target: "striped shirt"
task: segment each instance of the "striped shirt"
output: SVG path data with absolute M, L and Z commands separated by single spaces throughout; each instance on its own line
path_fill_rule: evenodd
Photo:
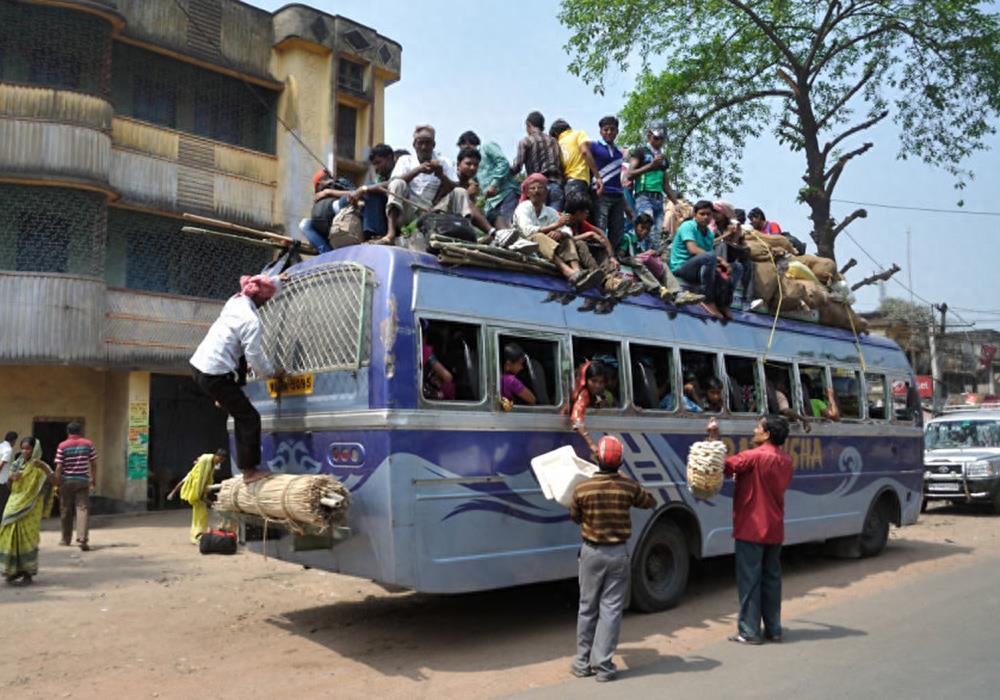
M 603 183 L 603 193 L 611 195 L 620 195 L 624 192 L 621 180 L 621 173 L 624 157 L 622 151 L 612 144 L 608 144 L 602 140 L 597 142 L 590 142 L 590 151 L 600 174 L 600 178 Z
M 96 450 L 91 440 L 78 436 L 72 436 L 58 445 L 55 458 L 55 464 L 62 469 L 61 473 L 63 479 L 89 480 L 91 461 L 97 458 Z
M 519 173 L 523 165 L 526 175 L 541 173 L 550 181 L 561 182 L 563 172 L 562 159 L 562 152 L 556 139 L 546 133 L 538 131 L 533 131 L 520 141 L 515 159 L 511 166 L 511 174 Z
M 581 536 L 587 542 L 600 545 L 625 543 L 631 535 L 631 522 L 629 512 L 631 507 L 646 509 L 654 507 L 655 503 L 653 496 L 642 488 L 634 481 L 623 476 L 617 472 L 600 472 L 575 487 L 570 513 L 572 520 L 581 525 Z

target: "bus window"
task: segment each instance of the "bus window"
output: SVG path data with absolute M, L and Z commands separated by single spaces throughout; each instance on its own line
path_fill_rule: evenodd
M 820 418 L 839 422 L 840 416 L 835 396 L 827 384 L 826 370 L 822 367 L 816 366 L 799 365 L 799 374 L 802 391 L 802 402 L 807 416 L 813 418 Z
M 573 337 L 573 349 L 574 385 L 577 379 L 580 368 L 586 361 L 599 361 L 607 368 L 605 395 L 603 408 L 615 408 L 623 406 L 622 392 L 619 379 L 621 360 L 621 348 L 620 343 L 611 341 L 580 337 Z
M 508 394 L 515 407 L 528 405 L 545 406 L 557 405 L 559 401 L 558 370 L 559 345 L 557 341 L 507 335 L 498 335 L 499 363 L 500 372 L 498 393 L 502 396 Z M 518 350 L 522 352 L 523 362 L 510 363 L 506 359 L 520 354 Z M 519 391 L 511 391 L 522 387 L 527 390 L 534 402 L 528 401 L 529 395 Z M 505 375 L 513 375 L 516 382 L 505 379 Z
M 866 373 L 865 378 L 867 390 L 867 399 L 866 401 L 868 418 L 879 420 L 886 420 L 887 416 L 886 383 L 884 375 L 871 373 Z
M 633 401 L 638 408 L 646 410 L 675 410 L 672 389 L 673 360 L 671 349 L 654 346 L 631 344 L 630 351 L 633 391 Z
M 922 418 L 922 412 L 919 393 L 908 379 L 895 379 L 891 386 L 894 419 L 903 422 L 912 422 L 919 425 Z
M 794 418 L 788 412 L 797 412 L 792 388 L 794 384 L 794 378 L 792 366 L 788 363 L 778 362 L 768 360 L 765 364 L 765 377 L 768 412 L 785 415 L 791 420 Z
M 840 368 L 832 368 L 831 372 L 834 392 L 841 417 L 847 419 L 857 419 L 861 417 L 860 384 L 857 371 Z
M 751 358 L 727 355 L 724 359 L 728 385 L 728 398 L 730 410 L 737 413 L 758 413 L 761 405 L 756 359 Z
M 421 348 L 422 396 L 429 401 L 458 401 L 479 402 L 484 395 L 480 380 L 480 327 L 473 324 L 423 319 L 421 323 Z
M 683 409 L 694 412 L 721 412 L 724 408 L 724 403 L 722 399 L 722 386 L 716 370 L 716 355 L 711 353 L 681 350 L 681 365 L 683 384 L 681 399 Z M 708 401 L 711 395 L 712 401 Z

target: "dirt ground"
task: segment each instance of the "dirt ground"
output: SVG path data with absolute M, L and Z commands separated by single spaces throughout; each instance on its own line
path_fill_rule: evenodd
M 198 694 L 218 698 L 297 697 L 492 697 L 565 682 L 575 638 L 574 582 L 458 596 L 434 596 L 388 592 L 374 583 L 296 566 L 250 554 L 204 557 L 188 541 L 186 510 L 142 515 L 94 518 L 91 553 L 57 546 L 56 522 L 49 520 L 42 535 L 41 571 L 33 587 L 0 587 L 0 697 L 143 698 L 186 698 Z M 892 532 L 889 549 L 870 560 L 834 560 L 805 547 L 785 550 L 784 617 L 795 617 L 853 597 L 860 597 L 948 568 L 960 567 L 982 556 L 1000 556 L 1000 519 L 978 509 L 937 507 L 922 516 L 919 524 Z M 686 598 L 678 608 L 658 614 L 625 616 L 618 664 L 628 670 L 673 657 L 691 671 L 699 665 L 698 649 L 732 633 L 736 605 L 731 558 L 719 558 L 695 567 Z

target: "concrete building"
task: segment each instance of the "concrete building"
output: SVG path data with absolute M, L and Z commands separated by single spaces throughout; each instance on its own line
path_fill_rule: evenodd
M 0 430 L 39 435 L 49 459 L 69 420 L 81 420 L 101 453 L 97 493 L 107 507 L 143 508 L 189 466 L 193 458 L 225 441 L 225 419 L 187 378 L 187 360 L 242 274 L 259 272 L 272 252 L 234 239 L 180 233 L 182 212 L 191 212 L 259 228 L 290 231 L 311 206 L 310 175 L 320 166 L 295 137 L 339 172 L 360 181 L 366 171 L 368 149 L 383 138 L 384 88 L 399 79 L 401 46 L 365 26 L 301 5 L 289 5 L 272 14 L 233 0 L 0 0 L 0 387 Z

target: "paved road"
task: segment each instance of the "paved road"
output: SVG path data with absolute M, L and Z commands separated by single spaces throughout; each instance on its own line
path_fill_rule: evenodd
M 533 699 L 610 697 L 731 698 L 905 698 L 997 698 L 1000 694 L 1000 667 L 996 660 L 1000 632 L 1000 558 L 990 557 L 967 567 L 927 577 L 862 598 L 816 610 L 801 618 L 787 620 L 784 643 L 750 648 L 722 640 L 682 656 L 669 657 L 624 674 L 615 683 L 599 684 L 590 679 L 570 679 L 564 684 L 514 696 Z

